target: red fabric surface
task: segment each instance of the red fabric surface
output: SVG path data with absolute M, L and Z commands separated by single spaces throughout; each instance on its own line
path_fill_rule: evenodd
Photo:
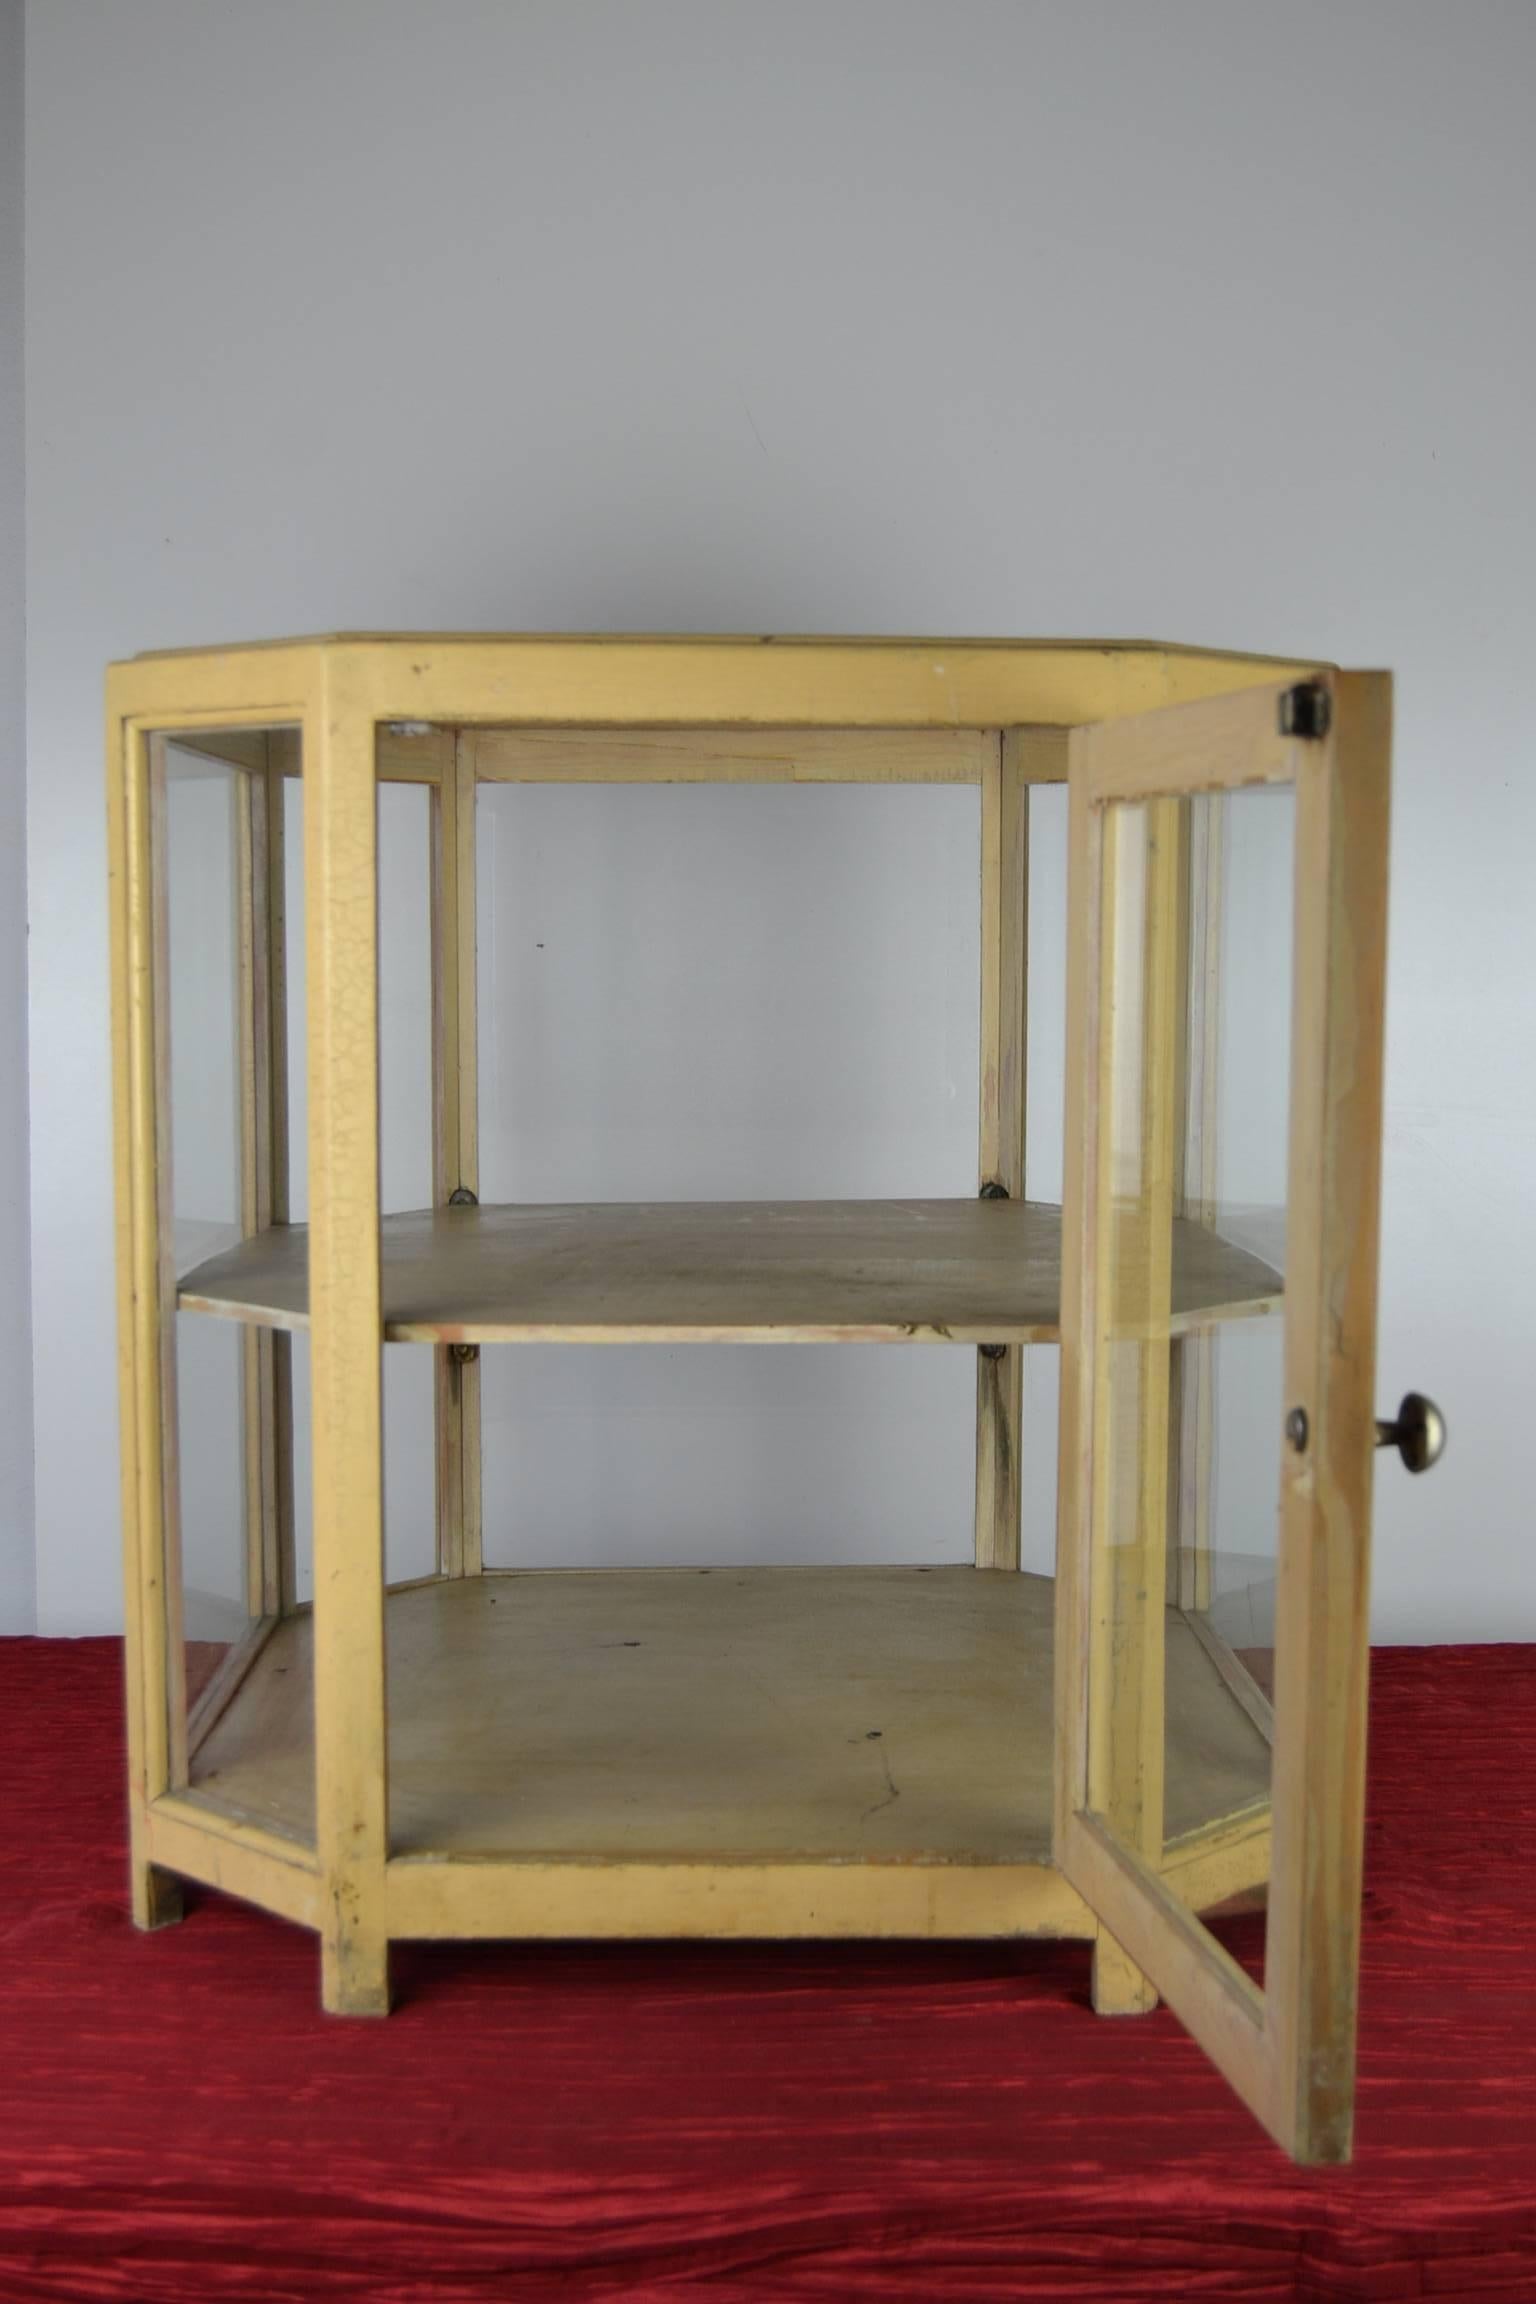
M 1085 1946 L 403 1947 L 396 1954 L 400 2009 L 387 2023 L 327 2021 L 317 2012 L 317 1949 L 308 1934 L 205 1893 L 182 1926 L 141 1938 L 125 1916 L 118 1646 L 114 1642 L 0 1643 L 0 2298 L 176 2304 L 215 2299 L 464 2304 L 505 2297 L 776 2300 L 1216 2299 L 1527 2304 L 1536 2279 L 1536 1649 L 1385 1651 L 1375 1677 L 1357 2158 L 1348 2171 L 1299 2173 L 1263 2138 L 1171 2018 L 1094 2019 Z

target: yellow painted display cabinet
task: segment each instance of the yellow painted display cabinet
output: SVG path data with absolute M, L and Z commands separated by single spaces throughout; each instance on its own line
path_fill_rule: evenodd
M 1344 2158 L 1352 2115 L 1373 1447 L 1385 1434 L 1417 1465 L 1438 1452 L 1438 1417 L 1418 1400 L 1379 1433 L 1373 1396 L 1390 697 L 1386 675 L 1148 645 L 358 636 L 147 655 L 108 674 L 118 1260 L 134 1914 L 148 1928 L 179 1916 L 181 1879 L 205 1882 L 315 1929 L 327 2009 L 382 2014 L 395 1937 L 1077 1937 L 1093 1941 L 1095 2005 L 1129 2013 L 1164 1995 L 1261 2121 L 1299 2159 Z M 972 1198 L 485 1205 L 477 1200 L 476 803 L 491 784 L 711 782 L 971 785 L 979 790 L 980 1108 Z M 969 1353 L 976 1369 L 975 1564 L 492 1573 L 481 1558 L 482 1356 L 527 1342 L 871 1342 Z M 430 1206 L 381 1215 L 378 873 L 381 792 L 416 787 L 429 873 Z M 1064 1204 L 1031 1199 L 1024 1167 L 1030 802 L 1067 787 Z M 389 1584 L 383 1538 L 386 1364 L 416 1353 L 433 1382 L 435 1572 Z M 1022 1372 L 1026 1350 L 1061 1347 L 1055 1578 L 1020 1571 Z M 1267 1898 L 1262 1966 L 1239 1965 L 1201 1916 Z M 204 1494 L 216 1386 L 231 1400 L 225 1504 Z M 302 921 L 287 919 L 292 853 L 303 842 Z

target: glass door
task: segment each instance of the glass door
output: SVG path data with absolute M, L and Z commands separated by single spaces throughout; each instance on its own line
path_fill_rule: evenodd
M 1067 1147 L 1063 1252 L 1057 1857 L 1119 1951 L 1167 2000 L 1265 2126 L 1298 2160 L 1341 2160 L 1350 2150 L 1363 1796 L 1390 702 L 1387 677 L 1339 673 L 1080 729 L 1071 736 Z M 1268 1880 L 1267 1909 L 1209 1921 L 1208 1908 Z

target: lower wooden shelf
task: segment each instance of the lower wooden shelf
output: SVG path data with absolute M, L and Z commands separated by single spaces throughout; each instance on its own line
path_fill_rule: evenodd
M 1057 1341 L 1060 1326 L 1061 1210 L 1043 1202 L 903 1200 L 453 1206 L 386 1216 L 380 1226 L 385 1340 L 428 1343 L 526 1341 L 920 1341 L 1020 1344 Z M 303 1226 L 278 1226 L 236 1243 L 181 1273 L 179 1307 L 285 1329 L 308 1323 L 308 1238 Z M 1282 1278 L 1267 1263 L 1203 1225 L 1179 1218 L 1173 1225 L 1172 1333 L 1279 1306 Z
M 391 1875 L 520 1867 L 529 1896 L 540 1865 L 569 1884 L 577 1869 L 739 1866 L 767 1873 L 839 1872 L 847 1933 L 1025 1933 L 965 1923 L 936 1890 L 924 1906 L 932 1925 L 884 1929 L 880 1914 L 913 1908 L 904 1870 L 1047 1873 L 1052 1845 L 1051 1580 L 945 1567 L 516 1573 L 400 1589 L 387 1601 Z M 282 1621 L 191 1760 L 191 1797 L 291 1843 L 314 1845 L 311 1622 L 306 1613 Z M 1268 1797 L 1270 1750 L 1180 1616 L 1168 1614 L 1168 1829 L 1170 1840 L 1244 1832 Z M 545 1932 L 513 1924 L 504 1908 L 477 1930 L 473 1886 L 445 1905 L 423 1890 L 398 1933 Z M 647 1927 L 602 1926 L 602 1880 L 549 1933 L 647 1933 Z M 772 1896 L 734 1932 L 775 1934 Z

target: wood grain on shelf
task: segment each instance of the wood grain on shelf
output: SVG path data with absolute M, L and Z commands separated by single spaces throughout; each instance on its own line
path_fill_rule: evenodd
M 1052 1788 L 1052 1581 L 1036 1576 L 986 1577 L 968 1566 L 511 1573 L 423 1585 L 388 1600 L 391 1856 L 673 1861 L 723 1860 L 1013 1864 L 1050 1861 Z M 285 1619 L 193 1761 L 193 1788 L 264 1828 L 309 1841 L 313 1832 L 310 1617 Z M 1170 1613 L 1169 1827 L 1181 1835 L 1252 1810 L 1268 1793 L 1269 1751 L 1179 1617 Z
M 930 1341 L 1027 1343 L 1055 1341 L 1059 1330 L 1061 1219 L 1054 1205 L 956 1200 L 529 1205 L 444 1208 L 386 1216 L 381 1225 L 384 1333 L 391 1341 Z M 289 1328 L 305 1327 L 309 1313 L 306 1228 L 289 1225 L 236 1245 L 185 1275 L 180 1307 Z M 1280 1303 L 1280 1278 L 1267 1265 L 1201 1226 L 1179 1222 L 1174 1227 L 1174 1332 L 1214 1318 L 1269 1311 Z

